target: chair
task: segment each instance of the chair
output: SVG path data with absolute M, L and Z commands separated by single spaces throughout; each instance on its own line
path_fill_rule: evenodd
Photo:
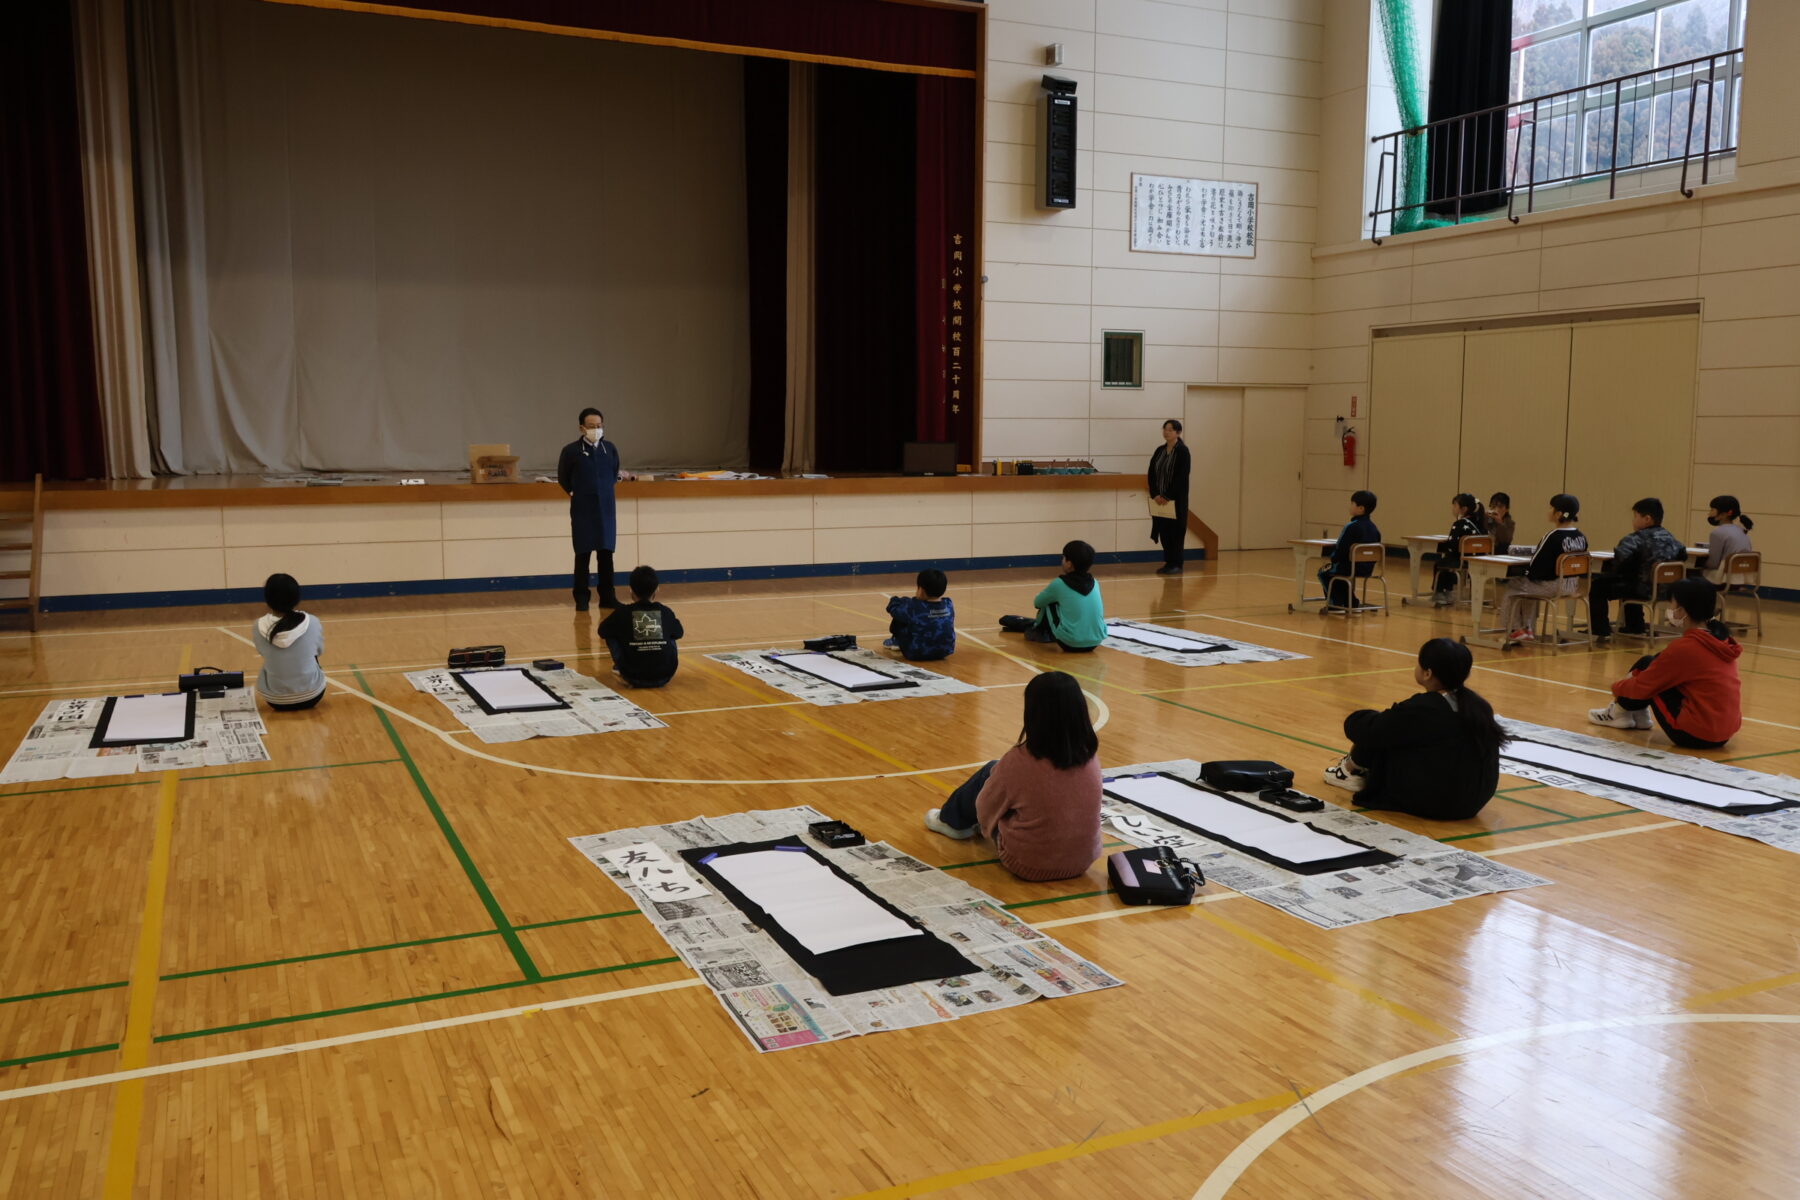
M 1535 606 L 1534 622 L 1543 625 L 1541 641 L 1546 641 L 1554 648 L 1591 644 L 1591 580 L 1592 560 L 1586 552 L 1559 554 L 1555 570 L 1557 580 L 1574 580 L 1574 590 L 1551 596 L 1523 596 L 1521 601 Z M 1586 624 L 1577 625 L 1575 608 L 1577 604 L 1588 604 Z
M 1720 594 L 1719 619 L 1733 631 L 1747 633 L 1753 628 L 1758 636 L 1762 636 L 1762 619 L 1760 589 L 1760 552 L 1749 551 L 1732 554 L 1727 557 L 1724 575 L 1725 584 Z M 1738 602 L 1747 600 L 1755 609 L 1755 625 L 1734 620 L 1728 615 Z M 1733 591 L 1737 588 L 1746 589 L 1741 591 Z
M 1647 631 L 1643 636 L 1653 646 L 1658 639 L 1677 637 L 1670 623 L 1672 612 L 1671 589 L 1673 584 L 1686 578 L 1686 564 L 1684 560 L 1658 563 L 1653 566 L 1651 585 L 1651 598 L 1647 601 L 1622 601 L 1621 611 L 1626 604 L 1638 604 L 1644 606 Z
M 1351 615 L 1385 610 L 1390 602 L 1385 576 L 1386 547 L 1378 543 L 1363 543 L 1350 546 L 1350 574 L 1347 578 L 1351 602 L 1348 608 L 1331 604 L 1328 592 L 1325 611 Z M 1370 605 L 1367 600 L 1369 582 L 1380 582 L 1384 598 L 1380 605 Z M 1365 564 L 1370 565 L 1370 573 L 1365 576 L 1357 576 L 1357 567 Z
M 1455 572 L 1459 579 L 1458 595 L 1464 594 L 1469 586 L 1469 575 L 1467 564 L 1469 557 L 1477 555 L 1488 555 L 1494 553 L 1494 539 L 1490 534 L 1464 536 L 1459 542 L 1460 557 Z

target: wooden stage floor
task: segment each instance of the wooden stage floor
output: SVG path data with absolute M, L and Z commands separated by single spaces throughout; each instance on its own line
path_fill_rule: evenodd
M 1074 670 L 1101 706 L 1103 763 L 1188 758 L 1274 758 L 1334 804 L 1318 773 L 1343 750 L 1343 713 L 1409 695 L 1412 656 L 1425 637 L 1463 632 L 1463 618 L 1412 607 L 1355 620 L 1290 613 L 1289 551 L 1232 554 L 1167 583 L 1140 567 L 1102 569 L 1109 611 L 1301 652 L 1304 660 L 1186 669 L 1117 652 L 1070 658 L 993 632 L 998 614 L 1027 610 L 1041 572 L 998 572 L 952 580 L 964 641 L 946 671 L 989 691 L 913 701 L 814 709 L 701 656 L 835 632 L 883 637 L 882 595 L 911 583 L 874 577 L 667 588 L 687 630 L 681 673 L 666 690 L 633 693 L 668 729 L 482 747 L 402 672 L 441 663 L 449 646 L 503 641 L 516 661 L 552 654 L 609 680 L 591 624 L 554 593 L 319 603 L 334 690 L 315 712 L 268 715 L 270 764 L 0 788 L 0 1196 L 26 1196 L 1205 1197 L 1794 1197 L 1800 1190 L 1793 1104 L 1800 1063 L 1800 962 L 1793 910 L 1800 856 L 1511 776 L 1477 820 L 1445 825 L 1382 817 L 1554 880 L 1556 884 L 1327 932 L 1213 885 L 1190 910 L 1128 910 L 1107 894 L 1103 863 L 1076 881 L 1024 884 L 993 863 L 991 845 L 944 841 L 920 825 L 962 771 L 1011 745 L 1033 665 Z M 971 881 L 1129 986 L 934 1026 L 759 1056 L 646 920 L 564 839 L 631 825 L 806 802 Z M 166 687 L 184 663 L 252 667 L 248 608 L 53 617 L 40 635 L 0 633 L 0 739 L 10 753 L 47 699 Z M 1476 683 L 1503 714 L 1614 738 L 1649 739 L 1588 727 L 1584 713 L 1641 650 L 1478 652 Z M 1747 725 L 1720 758 L 1787 775 L 1800 769 L 1800 612 L 1774 602 L 1741 661 Z

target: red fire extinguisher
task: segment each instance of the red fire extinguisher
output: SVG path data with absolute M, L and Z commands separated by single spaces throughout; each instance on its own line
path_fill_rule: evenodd
M 1341 436 L 1344 466 L 1356 466 L 1357 439 L 1354 427 L 1346 427 Z

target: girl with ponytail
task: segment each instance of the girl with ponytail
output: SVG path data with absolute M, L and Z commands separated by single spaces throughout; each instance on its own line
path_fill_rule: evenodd
M 1749 533 L 1755 523 L 1740 510 L 1738 499 L 1732 495 L 1721 495 L 1713 498 L 1709 505 L 1708 524 L 1713 527 L 1708 539 L 1708 555 L 1700 566 L 1706 579 L 1721 587 L 1731 584 L 1749 583 L 1744 579 L 1725 580 L 1725 563 L 1732 554 L 1748 552 L 1753 549 Z
M 1487 515 L 1480 502 L 1473 494 L 1461 493 L 1453 497 L 1451 504 L 1452 525 L 1446 540 L 1439 549 L 1437 563 L 1437 574 L 1433 599 L 1434 607 L 1442 608 L 1452 606 L 1459 581 L 1457 568 L 1460 564 L 1461 538 L 1485 534 L 1488 529 Z M 1496 552 L 1506 552 L 1496 545 Z
M 1434 638 L 1421 646 L 1413 677 L 1424 691 L 1383 711 L 1364 709 L 1348 715 L 1343 726 L 1353 750 L 1324 773 L 1328 783 L 1357 794 L 1354 803 L 1363 808 L 1403 812 L 1434 820 L 1465 820 L 1474 817 L 1494 795 L 1498 780 L 1499 751 L 1506 738 L 1489 703 L 1466 684 L 1474 662 L 1467 647 L 1449 638 Z

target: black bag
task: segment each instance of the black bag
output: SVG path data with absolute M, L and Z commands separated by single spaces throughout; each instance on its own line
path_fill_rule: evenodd
M 1294 772 L 1274 762 L 1253 760 L 1208 761 L 1202 765 L 1201 778 L 1203 782 L 1221 790 L 1236 792 L 1258 792 L 1270 788 L 1287 789 L 1293 784 Z
M 217 689 L 240 688 L 244 686 L 244 677 L 241 671 L 226 671 L 220 668 L 204 666 L 196 668 L 193 673 L 180 675 L 178 679 L 178 688 L 180 692 L 209 691 Z
M 1177 857 L 1171 848 L 1162 846 L 1151 848 L 1136 848 L 1115 852 L 1107 857 L 1108 876 L 1111 887 L 1123 902 L 1129 905 L 1186 905 L 1192 901 L 1196 887 L 1205 884 L 1200 868 Z
M 453 670 L 463 670 L 502 667 L 506 665 L 506 648 L 500 644 L 451 649 L 448 659 L 448 669 Z

